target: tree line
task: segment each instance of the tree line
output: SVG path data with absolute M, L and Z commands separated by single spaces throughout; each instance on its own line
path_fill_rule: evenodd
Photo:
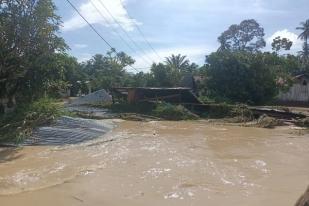
M 294 43 L 287 38 L 277 37 L 272 42 L 272 52 L 263 51 L 266 45 L 264 28 L 254 19 L 245 20 L 238 24 L 232 25 L 218 37 L 219 47 L 217 51 L 206 56 L 205 64 L 201 66 L 189 61 L 187 57 L 179 54 L 168 57 L 162 62 L 153 64 L 149 72 L 140 72 L 135 74 L 127 71 L 127 68 L 135 63 L 134 59 L 125 53 L 112 49 L 104 54 L 97 54 L 87 61 L 79 63 L 76 58 L 68 54 L 69 48 L 64 39 L 60 37 L 59 29 L 62 23 L 60 17 L 56 13 L 56 8 L 52 0 L 0 0 L 0 114 L 8 109 L 13 108 L 25 102 L 29 102 L 44 96 L 58 97 L 60 92 L 70 88 L 71 95 L 75 96 L 81 93 L 87 93 L 90 86 L 92 90 L 104 89 L 109 90 L 113 87 L 124 86 L 142 87 L 146 86 L 159 87 L 171 87 L 180 86 L 183 77 L 188 74 L 197 77 L 198 81 L 199 94 L 201 98 L 221 101 L 238 102 L 252 104 L 262 104 L 274 99 L 280 90 L 288 89 L 291 84 L 293 75 L 303 72 L 309 72 L 309 48 L 308 44 L 309 30 L 309 20 L 301 23 L 297 29 L 301 31 L 299 37 L 303 42 L 303 49 L 297 54 L 280 54 L 284 51 L 289 51 Z

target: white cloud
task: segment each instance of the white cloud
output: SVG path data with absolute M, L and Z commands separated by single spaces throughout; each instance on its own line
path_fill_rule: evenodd
M 74 48 L 81 49 L 86 48 L 89 46 L 86 44 L 74 44 L 74 46 L 73 44 Z
M 229 12 L 229 14 L 252 14 L 250 15 L 259 14 L 277 14 L 275 13 L 281 14 L 287 12 L 279 9 L 269 8 L 268 5 L 269 2 L 265 0 L 195 0 L 191 1 L 185 0 L 157 0 L 155 1 L 149 1 L 149 3 L 156 4 L 167 4 L 163 6 L 169 6 L 172 10 L 172 8 L 179 7 L 193 11 L 193 10 L 198 11 L 202 11 L 206 12 L 217 13 L 217 12 L 222 13 Z
M 78 62 L 80 63 L 85 62 L 91 59 L 93 55 L 92 55 L 89 53 L 81 53 L 83 54 L 79 54 L 77 57 Z
M 92 24 L 100 24 L 107 27 L 113 26 L 114 27 L 120 27 L 113 19 L 109 14 L 104 7 L 104 5 L 117 20 L 122 26 L 126 30 L 131 32 L 134 28 L 134 23 L 141 24 L 141 23 L 134 19 L 131 19 L 128 17 L 126 9 L 123 8 L 119 0 L 89 0 L 85 3 L 84 3 L 78 7 L 80 13 Z M 67 31 L 71 31 L 85 27 L 88 24 L 75 12 L 71 18 L 64 22 L 62 30 L 65 32 Z M 94 4 L 97 8 L 97 9 L 101 11 L 101 15 L 93 5 Z M 126 1 L 122 2 L 126 4 Z
M 293 43 L 293 45 L 291 49 L 293 51 L 298 51 L 302 49 L 302 41 L 298 39 L 298 35 L 292 32 L 291 33 L 288 29 L 284 29 L 282 30 L 276 31 L 273 35 L 268 38 L 267 37 L 267 41 L 268 45 L 272 45 L 271 44 L 276 37 L 280 36 L 282 38 L 286 38 L 292 41 Z

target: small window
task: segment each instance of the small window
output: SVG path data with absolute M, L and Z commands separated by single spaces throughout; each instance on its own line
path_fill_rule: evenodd
M 305 79 L 303 82 L 303 86 L 307 86 L 307 81 Z

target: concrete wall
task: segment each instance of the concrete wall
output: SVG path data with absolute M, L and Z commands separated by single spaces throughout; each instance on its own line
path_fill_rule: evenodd
M 278 99 L 279 101 L 286 102 L 298 102 L 309 103 L 309 79 L 305 78 L 301 78 L 295 82 L 293 86 L 290 88 L 288 92 L 280 92 Z

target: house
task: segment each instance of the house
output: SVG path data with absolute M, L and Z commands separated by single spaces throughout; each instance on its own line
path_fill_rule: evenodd
M 305 74 L 301 74 L 294 77 L 294 82 L 291 88 L 286 92 L 280 92 L 278 98 L 279 102 L 285 103 L 296 104 L 300 104 L 304 105 L 308 104 L 309 106 L 309 75 Z
M 112 88 L 113 98 L 122 97 L 127 100 L 128 103 L 146 102 L 150 102 L 163 101 L 170 103 L 193 104 L 201 104 L 201 103 L 196 96 L 192 91 L 191 88 L 182 87 L 168 88 L 145 87 L 120 87 L 116 88 Z

